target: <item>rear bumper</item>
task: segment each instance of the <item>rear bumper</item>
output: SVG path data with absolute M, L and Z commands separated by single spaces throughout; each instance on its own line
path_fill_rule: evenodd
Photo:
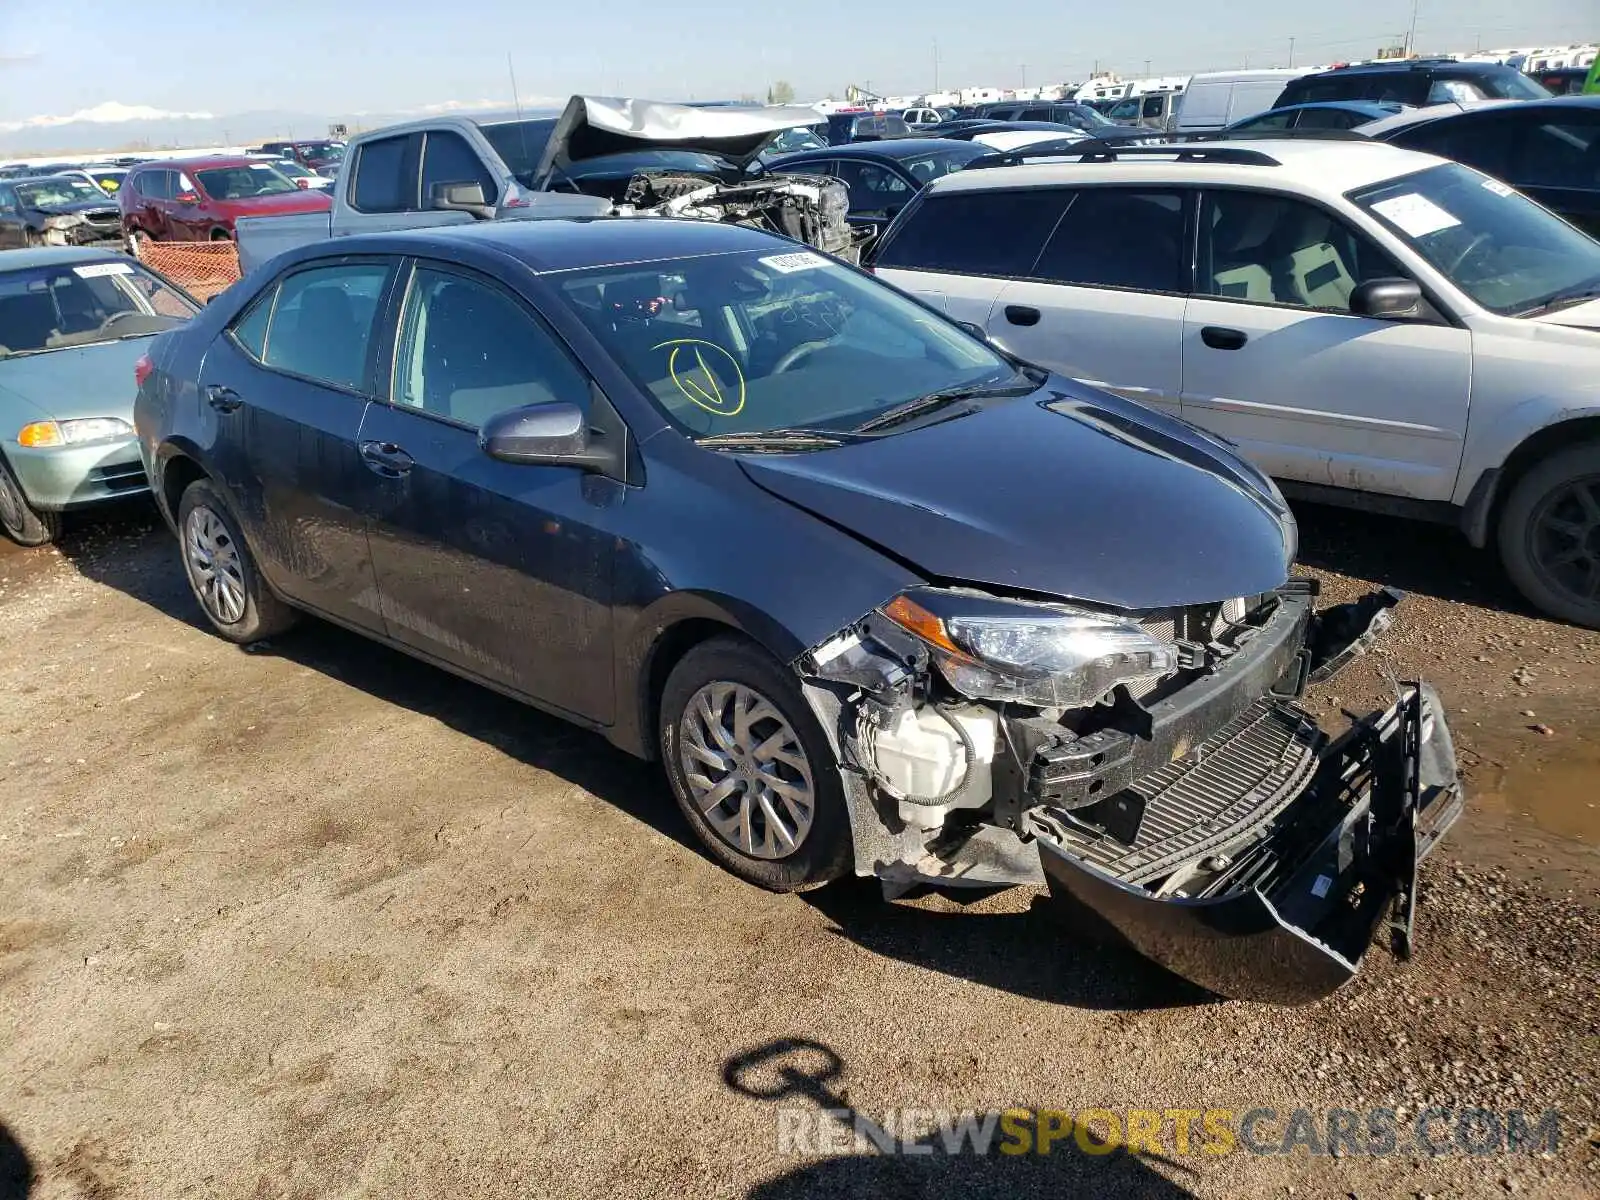
M 30 504 L 41 511 L 65 510 L 147 492 L 149 487 L 136 439 L 131 436 L 120 441 L 34 450 L 13 445 L 6 448 L 7 457 Z
M 1408 684 L 1394 707 L 1364 719 L 1331 745 L 1317 745 L 1311 770 L 1258 771 L 1257 786 L 1275 789 L 1268 820 L 1217 826 L 1220 836 L 1157 878 L 1129 864 L 1129 857 L 1097 866 L 1069 816 L 1045 806 L 1027 814 L 1052 894 L 1073 916 L 1107 926 L 1135 949 L 1176 973 L 1224 997 L 1297 1005 L 1328 996 L 1355 975 L 1379 925 L 1387 925 L 1392 949 L 1403 958 L 1410 954 L 1418 865 L 1462 812 L 1452 739 L 1436 694 L 1426 685 Z M 1237 723 L 1200 748 L 1187 772 L 1198 777 L 1206 764 L 1225 777 L 1245 753 L 1259 753 L 1260 724 L 1251 728 L 1252 746 Z M 1287 730 L 1280 753 L 1285 763 L 1305 749 L 1309 719 L 1287 702 L 1268 700 L 1261 720 Z

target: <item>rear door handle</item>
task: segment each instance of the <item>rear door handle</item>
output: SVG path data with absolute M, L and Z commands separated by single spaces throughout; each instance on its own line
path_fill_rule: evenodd
M 210 407 L 222 413 L 233 412 L 243 404 L 243 398 L 235 391 L 228 387 L 214 384 L 205 386 L 206 400 Z
M 1005 317 L 1011 324 L 1019 326 L 1032 326 L 1038 323 L 1041 315 L 1039 310 L 1030 306 L 1009 305 L 1004 308 Z
M 379 475 L 388 478 L 398 478 L 407 474 L 414 464 L 414 458 L 393 442 L 365 441 L 360 444 L 360 454 L 365 465 Z
M 1201 329 L 1201 336 L 1204 343 L 1211 348 L 1222 350 L 1236 350 L 1241 348 L 1248 342 L 1248 335 L 1242 331 L 1229 328 L 1208 326 Z

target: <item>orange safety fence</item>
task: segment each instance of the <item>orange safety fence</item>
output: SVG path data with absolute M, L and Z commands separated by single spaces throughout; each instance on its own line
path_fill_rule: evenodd
M 200 302 L 206 302 L 241 278 L 237 249 L 232 241 L 192 242 L 176 242 L 156 241 L 141 238 L 136 240 L 133 252 L 140 261 L 181 287 Z

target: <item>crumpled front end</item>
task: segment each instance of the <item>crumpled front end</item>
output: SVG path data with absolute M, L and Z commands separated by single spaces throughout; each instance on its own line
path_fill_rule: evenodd
M 718 221 L 761 229 L 798 241 L 846 261 L 856 262 L 862 240 L 848 221 L 848 191 L 841 181 L 821 176 L 774 174 L 756 180 L 727 184 L 688 174 L 639 173 L 628 183 L 624 201 L 630 212 Z
M 114 207 L 52 214 L 44 217 L 41 230 L 41 239 L 47 246 L 87 246 L 120 243 L 122 236 L 120 212 Z
M 1023 628 L 1039 623 L 968 591 L 953 595 L 946 619 L 896 601 L 814 650 L 798 664 L 817 713 L 834 728 L 852 802 L 860 873 L 877 874 L 891 890 L 921 882 L 980 886 L 1046 882 L 1071 920 L 1109 929 L 1151 959 L 1220 995 L 1285 1004 L 1302 1003 L 1332 993 L 1354 974 L 1379 925 L 1388 922 L 1396 952 L 1409 954 L 1417 864 L 1460 813 L 1461 801 L 1449 731 L 1437 699 L 1425 685 L 1404 684 L 1394 705 L 1332 741 L 1296 702 L 1309 682 L 1327 678 L 1370 645 L 1388 624 L 1400 594 L 1388 590 L 1317 614 L 1314 583 L 1294 581 L 1268 594 L 1129 617 L 1066 612 L 1076 624 L 1055 643 Z M 1075 673 L 1028 677 L 1023 667 L 1086 645 L 1111 647 Z M 979 651 L 1020 666 L 999 681 Z M 974 696 L 1003 686 L 1022 689 L 1018 703 Z

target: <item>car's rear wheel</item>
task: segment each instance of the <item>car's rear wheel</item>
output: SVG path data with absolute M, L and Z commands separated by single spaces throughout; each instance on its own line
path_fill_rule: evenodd
M 0 525 L 11 539 L 21 545 L 29 547 L 44 545 L 55 540 L 61 529 L 61 517 L 59 512 L 37 510 L 30 503 L 8 462 L 0 457 Z
M 209 237 L 212 242 L 226 242 L 232 240 L 232 236 L 227 230 L 221 229 L 214 229 Z
M 1504 566 L 1513 583 L 1536 607 L 1551 615 L 1591 628 L 1600 628 L 1600 441 L 1573 446 L 1538 463 L 1515 484 L 1504 506 L 1499 525 L 1499 547 Z
M 791 891 L 820 885 L 849 873 L 853 864 L 849 819 L 841 779 L 833 751 L 791 675 L 762 649 L 738 637 L 718 637 L 694 647 L 674 668 L 661 695 L 659 739 L 663 763 L 677 801 L 691 827 L 713 857 L 739 877 L 772 890 Z
M 294 624 L 298 614 L 266 586 L 234 519 L 213 484 L 201 479 L 185 489 L 179 506 L 178 529 L 185 572 L 197 601 L 216 631 L 228 640 L 244 645 L 283 632 Z

